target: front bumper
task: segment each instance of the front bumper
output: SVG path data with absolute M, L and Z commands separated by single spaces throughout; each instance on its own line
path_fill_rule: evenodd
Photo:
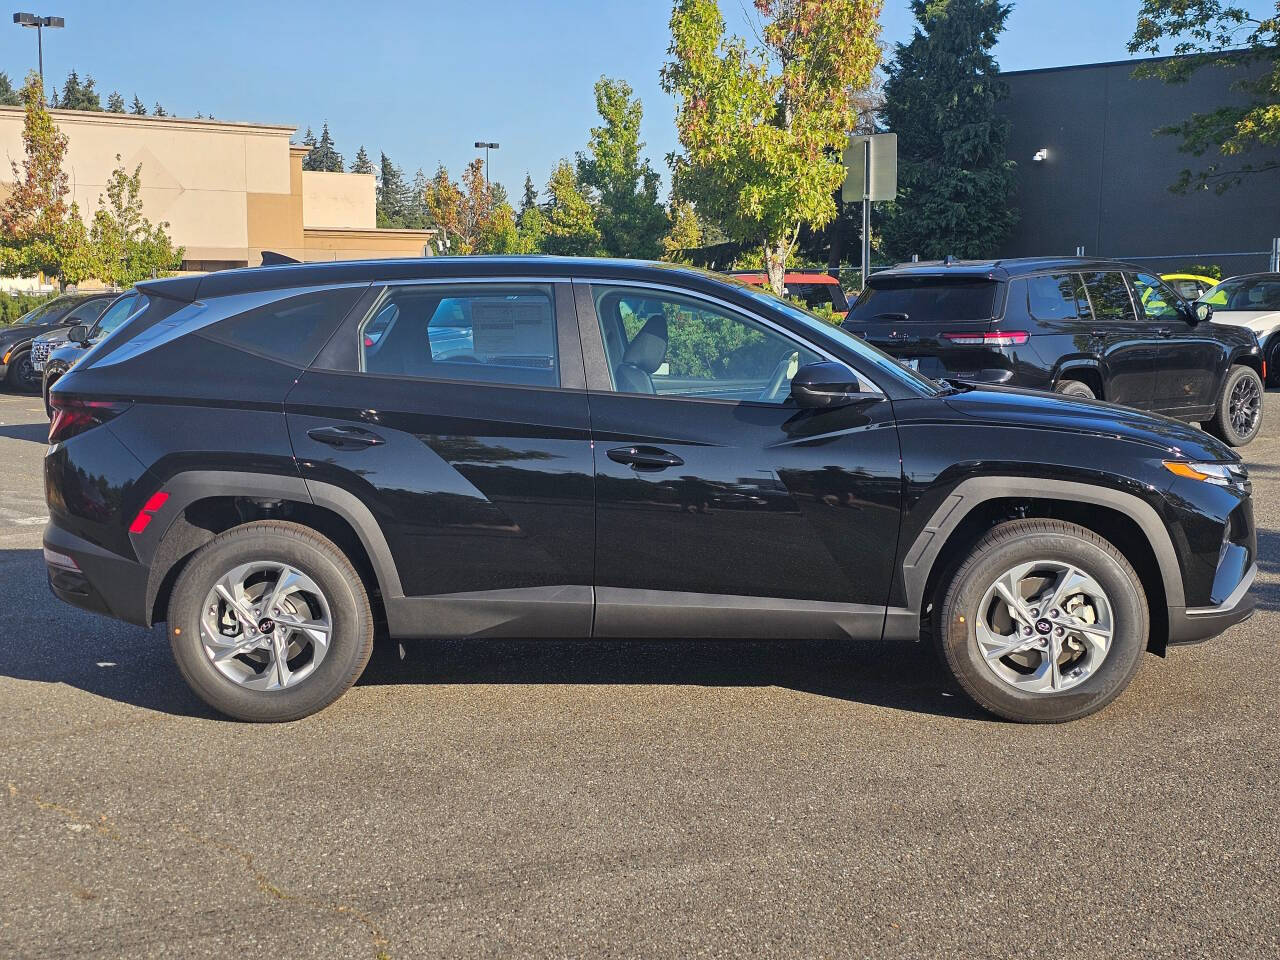
M 146 601 L 149 571 L 143 564 L 121 557 L 68 532 L 50 522 L 46 527 L 43 540 L 45 549 L 51 554 L 69 557 L 75 562 L 76 570 L 59 563 L 46 562 L 50 588 L 59 599 L 85 610 L 106 615 L 142 626 L 147 626 Z
M 1213 638 L 1233 626 L 1248 619 L 1255 612 L 1257 601 L 1250 591 L 1258 571 L 1256 563 L 1250 566 L 1226 600 L 1216 606 L 1188 608 L 1183 607 L 1169 608 L 1169 644 L 1197 643 Z

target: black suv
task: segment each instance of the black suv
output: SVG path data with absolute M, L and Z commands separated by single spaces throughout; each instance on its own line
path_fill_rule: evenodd
M 1233 447 L 1249 443 L 1261 429 L 1265 365 L 1255 336 L 1246 329 L 1211 323 L 1211 307 L 1186 301 L 1158 276 L 1126 263 L 1071 258 L 971 262 L 949 261 L 907 264 L 873 275 L 851 310 L 846 327 L 926 375 L 1049 390 L 1084 398 L 1097 398 L 1202 424 Z
M 34 338 L 58 328 L 93 323 L 117 294 L 112 292 L 66 294 L 55 298 L 28 312 L 7 327 L 0 327 L 0 380 L 9 391 L 36 392 L 40 385 L 40 375 L 32 361 L 32 346 Z
M 723 277 L 665 265 L 599 260 L 476 257 L 270 267 L 140 283 L 141 312 L 98 343 L 55 385 L 45 477 L 50 519 L 43 542 L 52 590 L 68 602 L 145 626 L 163 620 L 180 670 L 197 693 L 221 712 L 248 720 L 296 719 L 330 704 L 361 675 L 377 629 L 395 638 L 573 637 L 870 638 L 914 642 L 929 630 L 962 688 L 991 711 L 1014 720 L 1065 721 L 1100 709 L 1130 682 L 1144 650 L 1213 636 L 1251 613 L 1256 541 L 1247 474 L 1230 448 L 1190 426 L 1127 408 L 1007 388 L 976 388 L 930 381 L 792 304 Z

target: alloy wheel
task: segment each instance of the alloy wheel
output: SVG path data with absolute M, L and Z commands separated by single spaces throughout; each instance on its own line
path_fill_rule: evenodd
M 1232 427 L 1238 436 L 1247 437 L 1253 432 L 1261 412 L 1262 399 L 1258 381 L 1252 376 L 1242 376 L 1233 387 L 1228 409 Z
M 1022 563 L 1008 570 L 989 586 L 978 609 L 975 625 L 978 652 L 987 669 L 1000 680 L 1020 691 L 1037 694 L 1057 694 L 1079 685 L 1095 673 L 1108 656 L 1115 628 L 1112 602 L 1096 579 L 1073 564 L 1048 560 Z
M 247 689 L 272 692 L 292 688 L 306 680 L 317 669 L 329 650 L 333 627 L 329 603 L 313 579 L 295 567 L 278 562 L 264 561 L 238 565 L 219 578 L 207 595 L 199 618 L 203 651 L 223 677 Z

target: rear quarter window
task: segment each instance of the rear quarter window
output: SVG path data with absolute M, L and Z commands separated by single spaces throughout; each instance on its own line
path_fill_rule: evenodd
M 312 362 L 336 327 L 350 310 L 363 289 L 351 287 L 318 291 L 278 300 L 227 318 L 199 331 L 199 335 L 247 352 L 299 367 L 306 367 Z

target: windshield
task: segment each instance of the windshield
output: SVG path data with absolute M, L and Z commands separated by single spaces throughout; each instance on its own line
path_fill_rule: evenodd
M 91 337 L 107 334 L 113 331 L 133 313 L 139 301 L 139 295 L 134 293 L 122 296 L 114 301 L 99 318 L 91 331 Z
M 1239 277 L 1225 280 L 1208 290 L 1199 300 L 1225 311 L 1280 311 L 1280 275 L 1269 276 Z
M 14 322 L 14 325 L 36 325 L 50 323 L 57 319 L 60 315 L 75 305 L 75 302 L 60 298 L 55 298 L 44 303 L 25 314 Z
M 839 340 L 866 362 L 889 375 L 911 383 L 915 388 L 928 395 L 936 395 L 944 391 L 942 386 L 935 381 L 905 367 L 892 357 L 853 335 L 839 326 L 832 325 L 816 315 L 761 288 L 745 286 L 743 292 L 782 312 L 794 321 L 820 336 L 832 336 Z

